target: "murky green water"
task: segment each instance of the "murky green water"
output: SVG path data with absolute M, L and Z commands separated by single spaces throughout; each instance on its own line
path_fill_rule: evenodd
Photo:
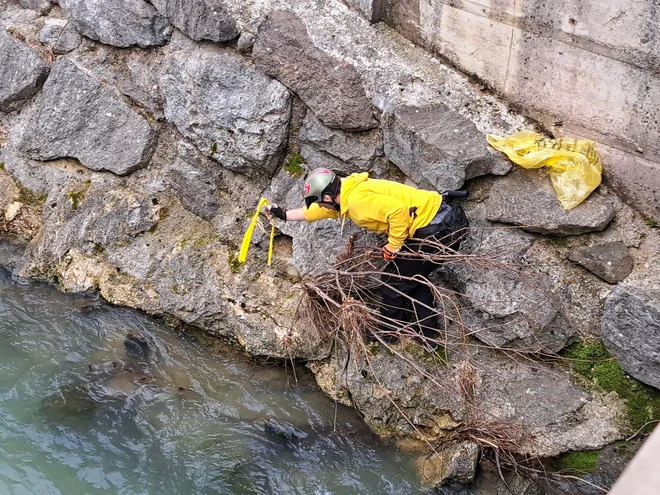
M 302 368 L 297 370 L 298 384 L 291 371 L 251 362 L 231 351 L 213 352 L 189 337 L 182 336 L 137 312 L 109 306 L 97 301 L 66 296 L 47 286 L 14 282 L 0 268 L 0 494 L 28 494 L 410 494 L 419 493 L 412 458 L 400 454 L 371 435 L 354 411 L 334 404 L 317 389 Z M 149 343 L 146 355 L 142 347 L 124 344 L 127 333 L 138 334 Z M 290 440 L 277 429 L 287 430 L 298 438 Z

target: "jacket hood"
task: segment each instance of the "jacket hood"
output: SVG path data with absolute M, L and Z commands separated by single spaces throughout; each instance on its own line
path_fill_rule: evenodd
M 355 173 L 341 179 L 340 206 L 340 215 L 345 216 L 348 210 L 347 202 L 346 199 L 357 185 L 367 180 L 368 178 L 368 172 L 363 172 L 361 173 Z

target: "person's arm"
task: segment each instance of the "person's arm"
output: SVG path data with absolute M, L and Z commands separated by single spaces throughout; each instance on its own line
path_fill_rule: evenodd
M 305 208 L 302 207 L 288 210 L 275 204 L 270 204 L 266 206 L 266 213 L 267 217 L 273 216 L 281 220 L 286 221 L 306 221 Z

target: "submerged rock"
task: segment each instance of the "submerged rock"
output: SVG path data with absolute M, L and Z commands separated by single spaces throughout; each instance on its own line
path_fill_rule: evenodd
M 128 333 L 124 341 L 125 353 L 124 360 L 90 364 L 88 374 L 71 383 L 62 386 L 53 394 L 42 401 L 41 409 L 44 414 L 64 418 L 92 412 L 100 408 L 119 406 L 140 392 L 143 387 L 155 388 L 160 392 L 168 391 L 172 393 L 186 392 L 186 388 L 178 385 L 167 376 L 151 368 L 159 363 L 148 336 L 137 333 Z M 147 400 L 157 397 L 154 393 L 143 396 Z
M 437 452 L 426 456 L 420 457 L 417 462 L 420 478 L 424 484 L 433 487 L 449 482 L 468 483 L 474 480 L 478 463 L 480 450 L 477 444 L 467 441 L 450 444 L 446 444 L 439 448 Z

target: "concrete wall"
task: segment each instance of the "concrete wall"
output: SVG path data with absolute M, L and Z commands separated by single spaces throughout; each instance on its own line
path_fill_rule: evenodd
M 450 0 L 372 0 L 370 11 L 413 42 L 439 55 L 462 71 L 474 75 L 512 103 L 515 109 L 542 122 L 557 134 L 588 138 L 598 142 L 605 168 L 605 179 L 645 215 L 660 221 L 660 0 L 654 0 Z

